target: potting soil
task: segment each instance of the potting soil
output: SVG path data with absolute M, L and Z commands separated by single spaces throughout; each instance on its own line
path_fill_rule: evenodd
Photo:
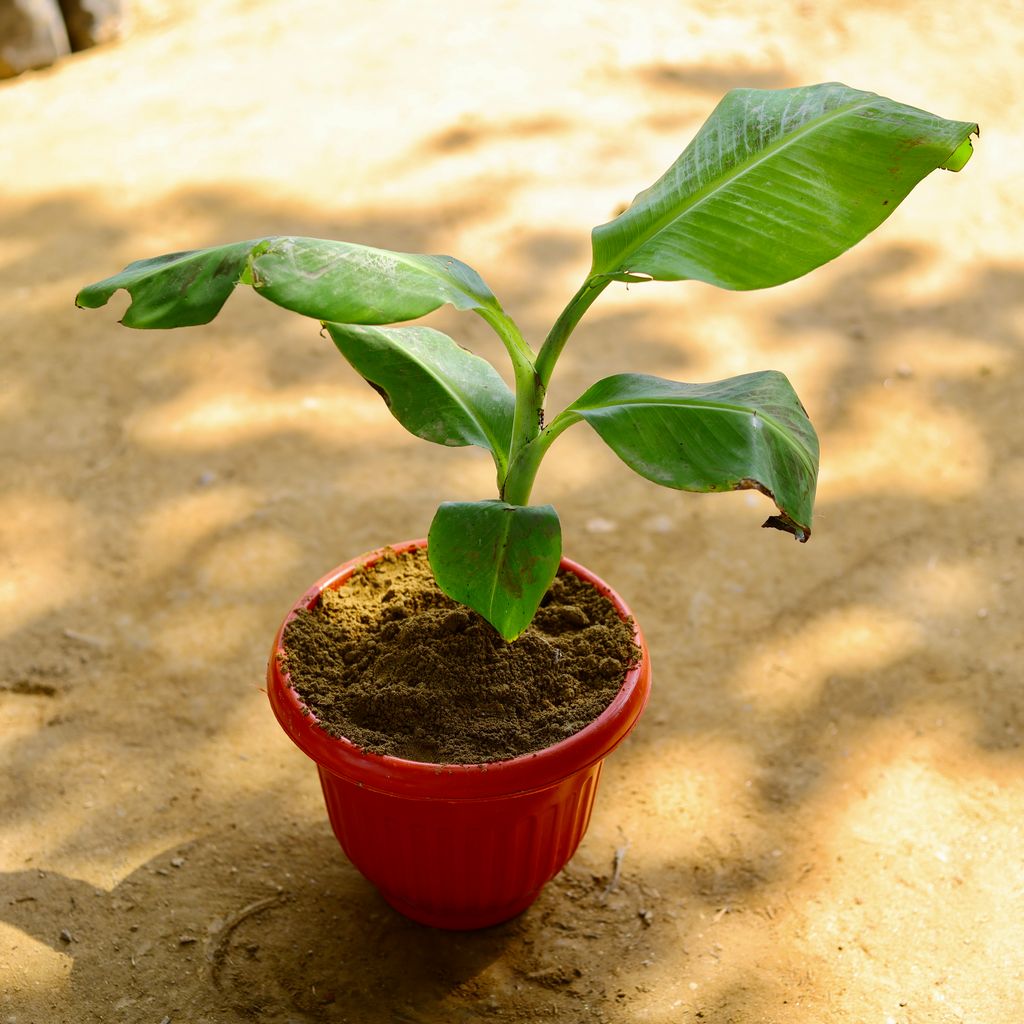
M 300 613 L 285 630 L 285 665 L 298 695 L 329 733 L 346 737 L 368 751 L 427 762 L 472 764 L 503 760 L 543 748 L 574 733 L 601 714 L 620 687 L 626 670 L 638 657 L 631 624 L 621 621 L 612 603 L 575 575 L 561 571 L 546 595 L 532 625 L 515 641 L 507 643 L 483 617 L 447 597 L 434 581 L 424 549 L 397 555 L 391 552 L 377 564 L 359 569 L 339 590 L 326 590 L 313 610 Z

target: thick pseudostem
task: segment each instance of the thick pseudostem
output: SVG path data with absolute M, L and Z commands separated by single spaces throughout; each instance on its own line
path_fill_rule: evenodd
M 345 737 L 366 750 L 425 762 L 473 764 L 503 760 L 541 749 L 579 730 L 603 711 L 618 690 L 628 667 L 639 659 L 630 624 L 622 622 L 610 602 L 572 574 L 559 573 L 529 629 L 516 641 L 508 644 L 480 615 L 452 601 L 436 587 L 423 549 L 401 555 L 390 554 L 372 567 L 360 569 L 337 591 L 326 591 L 312 611 L 300 613 L 284 632 L 285 667 L 301 699 L 329 733 Z

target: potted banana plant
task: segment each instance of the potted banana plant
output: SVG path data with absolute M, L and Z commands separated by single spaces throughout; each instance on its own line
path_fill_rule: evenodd
M 535 478 L 550 446 L 573 425 L 586 422 L 629 468 L 661 486 L 696 492 L 754 489 L 770 497 L 777 510 L 764 524 L 806 542 L 810 534 L 819 455 L 815 430 L 787 377 L 772 369 L 712 382 L 690 383 L 625 372 L 596 381 L 569 405 L 551 415 L 544 400 L 561 354 L 580 319 L 608 287 L 652 281 L 700 281 L 732 291 L 774 287 L 806 274 L 850 248 L 885 220 L 917 184 L 934 169 L 960 170 L 970 156 L 977 124 L 949 120 L 840 83 L 776 90 L 737 89 L 727 93 L 676 162 L 617 218 L 592 230 L 592 266 L 541 344 L 533 347 L 475 269 L 449 256 L 392 252 L 351 242 L 274 236 L 141 260 L 78 293 L 78 306 L 99 308 L 121 287 L 132 296 L 122 324 L 137 328 L 178 328 L 211 322 L 239 283 L 272 302 L 319 322 L 348 363 L 384 398 L 392 415 L 412 434 L 448 446 L 476 446 L 491 454 L 497 491 L 480 501 L 459 497 L 438 507 L 425 540 L 394 544 L 332 570 L 291 607 L 274 641 L 268 671 L 270 703 L 286 732 L 317 764 L 332 825 L 350 859 L 397 909 L 424 923 L 451 928 L 483 927 L 522 911 L 572 855 L 586 828 L 603 759 L 634 726 L 649 692 L 650 666 L 642 635 L 625 603 L 605 582 L 563 556 L 556 509 L 530 502 Z M 626 637 L 611 654 L 583 657 L 613 678 L 582 725 L 536 728 L 526 723 L 533 710 L 548 715 L 566 692 L 590 685 L 574 675 L 571 687 L 554 676 L 574 636 L 585 645 L 608 640 L 617 626 Z M 446 304 L 478 315 L 495 331 L 510 358 L 511 388 L 492 365 L 418 319 Z M 485 746 L 448 748 L 424 727 L 442 700 L 469 701 L 468 688 L 483 695 L 452 732 L 485 736 L 510 722 L 529 735 L 524 748 L 496 755 Z M 403 665 L 396 687 L 409 698 L 410 741 L 394 745 L 372 709 L 400 698 L 375 691 L 386 663 Z M 535 675 L 528 698 L 511 697 L 507 657 L 537 651 L 540 663 L 514 670 Z M 396 582 L 407 582 L 407 563 L 427 560 L 429 578 L 408 606 L 396 607 Z M 347 613 L 350 633 L 315 632 L 359 589 L 370 603 Z M 568 612 L 553 627 L 552 593 L 573 586 Z M 469 687 L 449 685 L 470 676 L 465 664 L 480 652 L 485 671 Z M 350 649 L 351 632 L 366 632 L 368 648 Z M 421 646 L 426 630 L 445 648 Z M 426 627 L 413 620 L 424 609 L 434 617 Z M 381 653 L 392 640 L 403 656 Z

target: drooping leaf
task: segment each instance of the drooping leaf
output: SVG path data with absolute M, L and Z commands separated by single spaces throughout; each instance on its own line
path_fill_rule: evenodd
M 132 301 L 121 322 L 126 326 L 136 328 L 170 328 L 205 324 L 214 319 L 238 283 L 257 240 L 251 240 L 208 249 L 174 253 L 133 262 L 118 274 L 83 288 L 76 297 L 78 307 L 98 308 L 106 304 L 116 290 L 123 288 L 129 291 Z
M 558 516 L 552 506 L 518 506 L 495 500 L 477 502 L 448 502 L 440 506 L 431 525 L 428 537 L 428 557 L 438 585 L 449 596 L 477 611 L 508 641 L 515 639 L 528 626 L 555 576 L 561 559 L 561 534 Z
M 598 381 L 558 417 L 584 418 L 623 461 L 642 476 L 664 486 L 698 492 L 756 489 L 772 498 L 781 513 L 764 524 L 786 530 L 802 541 L 809 536 L 818 465 L 818 444 L 816 434 L 787 378 L 777 371 L 763 371 L 705 384 L 685 384 L 647 375 L 621 374 Z
M 489 362 L 461 348 L 447 335 L 427 327 L 384 328 L 332 323 L 324 324 L 338 349 L 355 369 L 382 395 L 392 414 L 409 432 L 436 443 L 451 446 L 477 445 L 492 452 L 500 474 L 507 466 L 515 404 L 514 395 Z
M 252 260 L 252 282 L 257 292 L 280 306 L 325 321 L 361 324 L 387 324 L 416 319 L 449 302 L 459 310 L 499 308 L 496 298 L 478 274 L 467 265 L 449 256 L 399 253 L 345 242 L 291 237 L 270 238 Z
M 238 283 L 251 284 L 260 295 L 281 306 L 319 320 L 367 324 L 384 324 L 416 319 L 449 302 L 459 309 L 500 309 L 499 304 L 479 275 L 467 265 L 447 256 L 398 253 L 345 242 L 296 237 L 271 237 L 136 261 L 116 275 L 82 289 L 75 303 L 93 309 L 104 305 L 119 287 L 128 290 L 133 300 L 121 323 L 136 328 L 170 328 L 208 323 L 216 316 Z
M 657 280 L 697 279 L 728 289 L 768 288 L 799 277 L 850 248 L 886 219 L 919 181 L 936 168 L 960 169 L 970 155 L 969 135 L 978 131 L 977 124 L 945 120 L 930 113 L 836 83 L 782 90 L 737 89 L 727 93 L 685 151 L 658 181 L 640 194 L 620 217 L 593 230 L 593 277 L 645 274 Z

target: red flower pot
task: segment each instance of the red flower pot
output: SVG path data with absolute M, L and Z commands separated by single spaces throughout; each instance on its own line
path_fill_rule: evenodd
M 294 742 L 317 763 L 331 825 L 347 857 L 395 909 L 424 924 L 451 929 L 474 929 L 496 924 L 525 910 L 574 853 L 587 828 L 603 760 L 634 727 L 650 691 L 650 669 L 647 649 L 638 626 L 634 637 L 643 655 L 605 711 L 579 732 L 543 750 L 504 761 L 477 765 L 430 764 L 364 752 L 346 739 L 329 736 L 303 706 L 280 665 L 283 630 L 299 609 L 310 608 L 324 589 L 341 587 L 357 566 L 379 560 L 382 550 L 350 560 L 321 579 L 292 607 L 276 636 L 268 668 L 268 694 L 277 719 Z M 580 565 L 563 558 L 561 566 L 591 584 L 612 601 L 624 619 L 631 617 L 628 607 L 609 586 Z M 392 546 L 399 552 L 426 544 L 420 540 Z

